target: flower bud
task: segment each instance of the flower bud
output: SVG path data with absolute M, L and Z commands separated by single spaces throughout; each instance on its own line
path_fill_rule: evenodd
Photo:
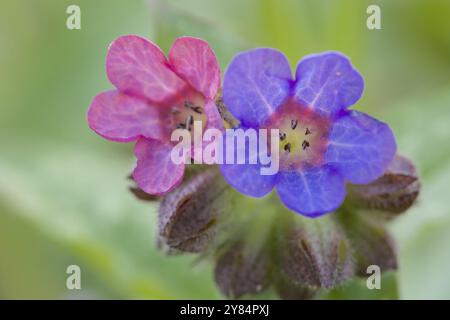
M 260 292 L 268 286 L 270 282 L 270 259 L 266 251 L 262 250 L 255 251 L 245 246 L 242 242 L 238 242 L 224 251 L 218 258 L 215 269 L 215 280 L 219 288 L 223 294 L 231 298 L 238 298 L 245 294 L 255 294 Z
M 162 200 L 159 210 L 159 233 L 163 242 L 171 248 L 189 252 L 199 252 L 205 250 L 217 231 L 217 221 L 226 208 L 224 199 L 226 194 L 227 186 L 220 177 L 215 167 L 201 172 L 186 181 L 178 188 L 166 195 Z
M 280 297 L 285 300 L 305 300 L 314 298 L 315 295 L 319 288 L 298 284 L 295 283 L 285 276 L 280 275 L 276 282 L 275 287 Z
M 324 217 L 319 220 L 310 220 L 302 219 L 302 223 L 296 225 L 287 233 L 285 238 L 280 241 L 281 265 L 282 270 L 289 279 L 298 285 L 317 287 L 331 288 L 341 283 L 353 274 L 353 268 L 352 251 L 348 240 L 334 219 L 328 217 Z
M 401 155 L 396 155 L 383 176 L 371 183 L 366 185 L 353 185 L 349 186 L 349 198 L 352 204 L 365 208 L 380 210 L 384 212 L 397 214 L 405 211 L 413 205 L 419 194 L 420 190 L 420 182 L 415 168 L 411 161 Z
M 382 272 L 390 270 L 396 270 L 398 265 L 397 258 L 397 251 L 394 241 L 385 227 L 384 221 L 376 218 L 367 212 L 361 212 L 348 211 L 337 214 L 349 238 L 354 254 L 356 269 L 356 273 L 361 276 L 367 276 L 367 267 L 371 265 L 375 265 L 379 266 Z

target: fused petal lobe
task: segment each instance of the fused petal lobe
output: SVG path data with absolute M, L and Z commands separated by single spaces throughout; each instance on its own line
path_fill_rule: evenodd
M 175 188 L 182 180 L 185 168 L 184 164 L 177 165 L 172 162 L 171 157 L 172 144 L 160 141 L 141 138 L 136 144 L 135 149 L 135 154 L 137 158 L 137 164 L 133 172 L 133 178 L 141 189 L 150 194 L 157 195 L 165 194 Z
M 353 68 L 349 59 L 340 53 L 334 52 L 325 52 L 325 53 L 307 56 L 300 61 L 297 66 L 296 73 L 295 98 L 302 103 L 320 112 L 327 114 L 331 114 L 348 107 L 352 105 L 358 101 L 362 94 L 364 86 L 364 80 L 357 70 Z
M 344 180 L 340 173 L 330 166 L 325 165 L 321 167 L 313 167 L 300 171 L 288 171 L 279 173 L 276 188 L 281 201 L 290 209 L 308 217 L 316 217 L 335 210 L 340 206 L 344 199 L 345 195 L 345 189 Z
M 121 91 L 134 95 L 144 97 L 150 101 L 156 103 L 160 103 L 172 98 L 178 93 L 186 87 L 186 83 L 171 70 L 163 53 L 155 44 L 143 38 L 132 35 L 119 37 L 111 44 L 108 51 L 106 65 L 108 77 L 113 84 Z
M 260 170 L 261 166 L 258 164 L 223 164 L 221 167 L 221 172 L 225 179 L 230 185 L 241 193 L 255 197 L 262 197 L 271 191 L 275 183 L 276 175 L 261 175 Z
M 194 88 L 200 92 L 206 97 L 210 99 L 214 99 L 220 87 L 220 71 L 218 63 L 214 53 L 206 41 L 197 38 L 189 37 L 181 37 L 175 41 L 169 53 L 169 60 L 175 72 L 186 81 Z
M 212 129 L 216 129 L 220 131 L 219 133 L 224 131 L 225 129 L 223 122 L 216 105 L 214 100 L 208 100 L 205 102 L 204 111 L 207 118 L 205 131 Z M 202 137 L 198 136 L 202 140 L 197 144 L 192 142 L 191 154 L 192 158 L 200 163 L 204 161 L 203 156 L 204 151 L 207 146 L 212 144 L 218 145 L 219 139 L 209 137 L 205 138 L 205 136 Z
M 280 52 L 274 49 L 264 48 L 244 52 L 236 56 L 232 61 L 226 72 L 224 82 L 223 97 L 225 104 L 229 110 L 243 125 L 251 127 L 256 127 L 271 115 L 282 103 L 288 95 L 292 77 L 289 64 L 285 56 Z
M 149 105 L 146 101 L 115 91 L 107 91 L 99 94 L 94 98 L 88 111 L 88 121 L 90 128 L 100 135 L 110 140 L 122 142 L 137 140 L 141 135 L 148 138 L 163 139 L 163 124 L 160 117 L 158 109 L 154 106 Z
M 224 150 L 223 163 L 220 168 L 221 172 L 225 179 L 230 185 L 241 193 L 255 197 L 261 197 L 267 194 L 273 189 L 276 179 L 277 174 L 267 175 L 262 174 L 261 171 L 262 166 L 258 152 L 257 146 L 252 153 L 249 141 L 246 140 L 245 145 L 237 143 L 238 139 L 231 140 L 230 138 L 233 138 L 233 130 L 227 130 L 222 137 L 222 139 Z M 234 151 L 232 164 L 226 164 L 227 157 L 227 153 L 231 151 L 230 145 L 230 141 L 233 141 L 234 145 L 233 151 Z M 235 129 L 239 131 L 243 129 Z M 238 159 L 242 156 L 241 160 Z
M 214 100 L 207 100 L 204 107 L 207 118 L 206 125 L 206 129 L 214 128 L 219 130 L 222 131 L 225 129 L 223 121 Z
M 347 181 L 357 184 L 364 184 L 369 183 L 382 175 L 394 156 L 396 151 L 396 144 L 394 136 L 388 125 L 358 111 L 350 111 L 339 117 L 333 125 L 329 138 L 329 145 L 325 155 L 325 161 L 336 167 L 344 176 Z

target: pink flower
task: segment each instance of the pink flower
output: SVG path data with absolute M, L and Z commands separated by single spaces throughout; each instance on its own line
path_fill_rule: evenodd
M 118 89 L 100 93 L 93 100 L 87 114 L 89 127 L 101 136 L 109 140 L 120 142 L 136 141 L 134 153 L 137 158 L 137 164 L 133 172 L 133 178 L 141 189 L 150 194 L 161 195 L 175 188 L 182 180 L 185 168 L 184 164 L 174 164 L 171 160 L 170 154 L 174 144 L 169 138 L 175 128 L 189 128 L 193 120 L 201 120 L 204 128 L 214 128 L 223 129 L 223 124 L 215 104 L 214 99 L 220 87 L 220 72 L 217 59 L 206 41 L 191 37 L 181 37 L 174 42 L 167 59 L 159 47 L 146 39 L 133 35 L 119 37 L 110 45 L 106 60 L 106 69 L 109 80 Z

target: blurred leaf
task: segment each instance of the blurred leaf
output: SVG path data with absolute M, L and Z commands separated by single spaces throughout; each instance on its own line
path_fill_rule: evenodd
M 155 35 L 153 40 L 167 53 L 176 38 L 187 35 L 201 38 L 207 41 L 215 53 L 219 62 L 223 74 L 226 66 L 234 55 L 248 46 L 247 41 L 241 37 L 238 33 L 234 33 L 222 26 L 210 17 L 199 15 L 194 11 L 190 10 L 189 5 L 186 5 L 181 8 L 162 0 L 148 0 L 149 7 L 148 11 L 151 17 Z
M 210 298 L 219 297 L 212 280 L 211 266 L 201 265 L 193 267 L 193 256 L 168 257 L 156 249 L 156 211 L 154 205 L 136 201 L 126 188 L 129 165 L 120 158 L 90 154 L 88 150 L 68 148 L 40 143 L 33 145 L 22 144 L 16 148 L 10 147 L 8 153 L 0 161 L 0 201 L 11 207 L 11 211 L 32 222 L 52 238 L 70 248 L 73 254 L 77 255 L 97 272 L 101 278 L 125 298 Z
M 449 279 L 446 270 L 450 270 L 450 257 L 445 247 L 449 241 L 448 236 L 450 228 L 450 211 L 448 203 L 448 181 L 450 181 L 450 150 L 447 146 L 450 135 L 450 108 L 450 90 L 444 86 L 443 90 L 433 92 L 423 96 L 417 95 L 409 98 L 391 107 L 391 112 L 386 115 L 386 119 L 396 134 L 399 151 L 413 160 L 416 165 L 422 181 L 422 190 L 416 205 L 392 224 L 392 228 L 399 243 L 400 260 L 399 265 L 400 292 L 402 298 L 448 299 L 450 295 L 450 282 L 443 279 Z

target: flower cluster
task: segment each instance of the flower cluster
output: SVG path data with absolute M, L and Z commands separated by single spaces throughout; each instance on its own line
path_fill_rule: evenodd
M 396 141 L 389 126 L 361 112 L 349 109 L 362 95 L 365 82 L 348 58 L 338 52 L 327 52 L 304 57 L 297 65 L 294 77 L 286 57 L 278 50 L 267 48 L 255 49 L 238 54 L 227 68 L 222 89 L 218 62 L 207 42 L 193 37 L 180 37 L 174 43 L 167 57 L 155 44 L 138 36 L 123 36 L 114 41 L 109 48 L 106 63 L 107 76 L 116 89 L 98 94 L 93 100 L 88 112 L 88 122 L 91 129 L 106 139 L 119 142 L 136 142 L 134 152 L 138 161 L 131 177 L 137 184 L 130 189 L 140 200 L 159 201 L 159 239 L 162 246 L 174 252 L 202 252 L 216 261 L 215 279 L 220 290 L 229 298 L 258 293 L 272 285 L 282 298 L 311 298 L 322 288 L 333 288 L 352 276 L 364 274 L 367 265 L 376 264 L 384 270 L 397 269 L 395 246 L 385 227 L 387 221 L 406 210 L 415 202 L 420 190 L 420 183 L 413 164 L 407 159 L 396 154 Z M 186 167 L 185 163 L 173 163 L 171 153 L 176 146 L 170 137 L 175 130 L 180 130 L 196 139 L 194 123 L 201 123 L 201 129 L 215 128 L 227 134 L 248 129 L 277 130 L 275 154 L 268 154 L 279 159 L 279 171 L 269 175 L 260 174 L 264 163 L 248 161 L 242 163 Z M 253 154 L 245 152 L 244 160 L 259 159 L 259 153 L 273 153 L 273 144 L 264 140 Z M 203 143 L 190 145 L 193 161 L 207 148 Z

